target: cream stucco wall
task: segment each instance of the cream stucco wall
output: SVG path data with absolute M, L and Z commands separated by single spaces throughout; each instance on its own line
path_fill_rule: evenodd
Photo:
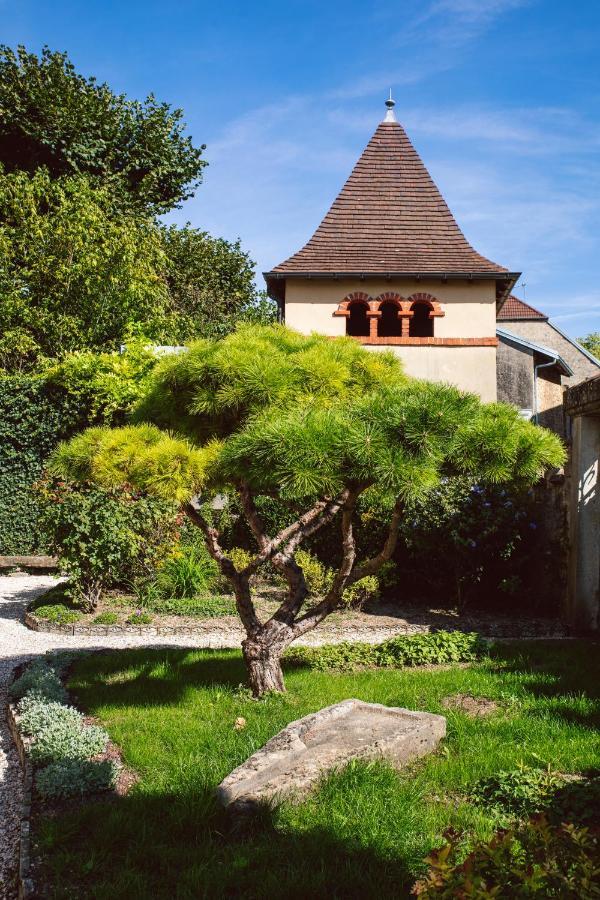
M 331 336 L 345 335 L 346 317 L 334 316 L 339 304 L 348 294 L 359 291 L 374 297 L 387 292 L 395 292 L 406 298 L 415 293 L 429 293 L 438 300 L 445 315 L 434 319 L 434 336 L 442 338 L 493 338 L 496 332 L 495 283 L 491 281 L 459 281 L 442 283 L 440 279 L 402 280 L 369 279 L 364 281 L 346 279 L 332 280 L 316 279 L 288 279 L 286 284 L 285 319 L 287 325 L 303 333 L 317 332 Z M 369 349 L 375 351 L 390 349 L 403 360 L 406 372 L 415 377 L 453 384 L 462 389 L 478 393 L 485 402 L 496 400 L 496 347 L 488 346 L 447 347 L 443 346 L 404 346 L 368 345 Z
M 491 281 L 449 281 L 445 283 L 439 279 L 403 280 L 370 279 L 365 281 L 345 279 L 293 279 L 286 281 L 285 316 L 286 324 L 304 333 L 315 331 L 332 336 L 345 334 L 345 318 L 333 316 L 341 301 L 352 292 L 361 291 L 374 298 L 385 292 L 396 292 L 405 298 L 419 292 L 432 294 L 440 303 L 444 316 L 435 319 L 434 336 L 463 338 L 474 337 L 494 337 L 496 327 L 495 283 Z
M 390 350 L 402 360 L 406 374 L 431 381 L 448 383 L 479 395 L 484 402 L 496 401 L 496 347 L 395 346 L 374 345 L 367 348 L 373 351 Z

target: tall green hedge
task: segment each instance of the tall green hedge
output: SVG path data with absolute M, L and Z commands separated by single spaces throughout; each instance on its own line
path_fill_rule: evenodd
M 45 370 L 36 375 L 0 375 L 0 555 L 21 555 L 44 550 L 38 525 L 39 498 L 34 493 L 33 486 L 42 473 L 47 458 L 59 442 L 90 425 L 115 425 L 122 424 L 142 393 L 156 361 L 156 356 L 143 338 L 132 341 L 124 353 L 96 353 L 89 351 L 73 353 L 47 366 Z
M 38 525 L 38 504 L 32 489 L 34 483 L 41 475 L 45 461 L 58 442 L 73 431 L 74 417 L 69 399 L 49 386 L 43 379 L 25 376 L 0 377 L 0 555 L 27 554 L 42 550 Z

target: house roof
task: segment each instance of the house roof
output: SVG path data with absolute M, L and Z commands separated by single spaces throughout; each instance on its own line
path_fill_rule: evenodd
M 500 339 L 517 345 L 518 347 L 532 351 L 555 363 L 563 375 L 570 376 L 574 374 L 570 366 L 555 350 L 533 342 L 502 328 L 496 328 L 496 334 Z
M 265 275 L 269 287 L 277 278 L 298 276 L 371 275 L 413 275 L 428 274 L 452 277 L 469 275 L 503 281 L 503 296 L 514 283 L 514 274 L 476 252 L 466 239 L 442 196 L 400 123 L 387 117 L 376 130 L 345 184 L 318 228 L 304 247 Z
M 523 301 L 511 294 L 506 300 L 504 304 L 499 311 L 497 317 L 497 321 L 514 320 L 534 320 L 547 321 L 548 317 Z

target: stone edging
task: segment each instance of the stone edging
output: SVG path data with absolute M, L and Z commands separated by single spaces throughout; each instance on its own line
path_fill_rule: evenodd
M 19 900 L 26 900 L 35 896 L 35 889 L 31 874 L 31 826 L 30 822 L 31 812 L 33 781 L 33 771 L 28 752 L 30 740 L 22 735 L 19 729 L 16 708 L 12 703 L 8 702 L 6 712 L 8 728 L 17 750 L 23 774 L 23 799 L 21 807 L 18 861 L 18 894 Z M 15 676 L 13 671 L 12 683 Z
M 198 625 L 176 625 L 172 626 L 160 625 L 152 626 L 126 625 L 64 624 L 46 622 L 26 610 L 24 620 L 25 625 L 32 630 L 40 632 L 65 634 L 70 636 L 79 635 L 101 635 L 105 636 L 114 634 L 133 635 L 194 635 L 201 634 L 205 631 L 214 632 L 214 625 L 204 628 Z

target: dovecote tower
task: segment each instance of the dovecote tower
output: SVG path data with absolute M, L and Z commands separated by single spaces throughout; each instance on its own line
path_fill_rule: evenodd
M 386 114 L 325 217 L 305 247 L 264 275 L 269 295 L 278 302 L 284 322 L 305 334 L 314 331 L 333 336 L 347 334 L 374 350 L 391 349 L 401 357 L 409 374 L 431 380 L 448 382 L 479 394 L 485 401 L 496 400 L 496 316 L 520 275 L 481 256 L 468 242 L 402 126 L 396 121 L 391 94 Z

